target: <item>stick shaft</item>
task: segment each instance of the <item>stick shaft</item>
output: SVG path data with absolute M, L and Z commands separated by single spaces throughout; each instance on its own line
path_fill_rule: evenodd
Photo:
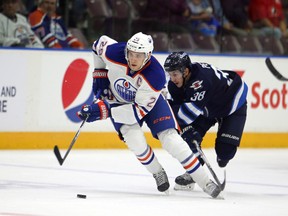
M 70 144 L 70 145 L 67 150 L 63 158 L 61 156 L 60 151 L 57 145 L 54 146 L 54 153 L 60 165 L 62 165 L 64 162 L 69 153 L 74 145 L 74 144 L 76 141 L 80 133 L 81 129 L 89 117 L 89 114 L 82 122 L 78 130 Z M 102 91 L 103 90 L 98 90 L 98 91 L 95 97 L 98 100 L 100 98 Z
M 69 153 L 73 147 L 80 133 L 81 129 L 87 120 L 89 116 L 87 116 L 86 119 L 83 120 L 78 130 L 70 144 L 63 158 L 61 156 L 60 151 L 57 145 L 54 146 L 54 153 L 60 165 L 62 165 L 67 157 Z
M 212 167 L 209 162 L 204 153 L 198 144 L 199 143 L 195 143 L 195 145 L 197 149 L 205 163 L 208 169 L 212 175 L 217 184 L 221 189 L 223 191 L 225 187 L 226 181 L 226 170 L 224 170 L 224 179 L 223 183 L 221 183 L 218 177 L 214 171 Z

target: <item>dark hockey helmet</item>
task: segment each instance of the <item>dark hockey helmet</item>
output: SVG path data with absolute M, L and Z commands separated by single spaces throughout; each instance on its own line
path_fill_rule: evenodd
M 172 52 L 166 59 L 164 63 L 164 67 L 165 71 L 169 72 L 172 71 L 178 70 L 183 73 L 185 69 L 186 68 L 190 68 L 191 62 L 191 61 L 187 53 L 182 51 L 178 51 L 180 52 Z

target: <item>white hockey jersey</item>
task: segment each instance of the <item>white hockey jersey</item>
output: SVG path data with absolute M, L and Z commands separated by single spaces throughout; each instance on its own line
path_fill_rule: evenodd
M 10 19 L 6 16 L 4 14 L 0 13 L 0 45 L 4 47 L 9 47 L 13 45 L 14 44 L 18 44 L 22 40 L 26 40 L 28 44 L 24 47 L 35 48 L 44 48 L 44 46 L 40 40 L 34 33 L 31 29 L 31 27 L 26 18 L 22 15 L 17 13 L 16 16 L 16 21 L 14 21 Z
M 110 83 L 110 89 L 115 99 L 112 101 L 107 101 L 111 104 L 121 104 L 121 106 L 111 106 L 111 116 L 116 123 L 133 124 L 140 121 L 150 110 L 152 110 L 157 101 L 166 82 L 165 71 L 158 61 L 152 56 L 146 65 L 139 71 L 131 71 L 125 58 L 125 52 L 126 42 L 118 42 L 106 36 L 103 36 L 93 43 L 94 69 L 108 69 L 108 76 Z

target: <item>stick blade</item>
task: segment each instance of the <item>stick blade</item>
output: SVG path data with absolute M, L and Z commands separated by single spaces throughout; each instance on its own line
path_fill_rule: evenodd
M 272 74 L 279 80 L 284 81 L 288 81 L 288 78 L 284 77 L 273 65 L 270 58 L 268 56 L 265 60 L 266 65 Z
M 54 153 L 60 165 L 61 167 L 64 161 L 61 156 L 60 151 L 57 145 L 55 145 L 54 148 Z

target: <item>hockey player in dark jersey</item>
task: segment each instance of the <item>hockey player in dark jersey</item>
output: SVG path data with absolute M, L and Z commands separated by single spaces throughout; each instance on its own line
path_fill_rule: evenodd
M 219 167 L 225 167 L 231 159 L 235 156 L 237 149 L 240 143 L 246 120 L 247 103 L 246 99 L 248 88 L 237 73 L 233 71 L 221 70 L 207 63 L 192 62 L 186 52 L 173 52 L 165 59 L 164 67 L 170 78 L 168 85 L 168 90 L 171 96 L 170 104 L 182 130 L 182 137 L 188 144 L 191 149 L 203 165 L 204 163 L 195 145 L 198 145 L 201 149 L 201 142 L 207 131 L 218 122 L 217 137 L 215 141 L 215 149 L 217 156 L 217 160 Z M 183 190 L 193 189 L 194 185 L 191 176 L 185 173 L 175 179 L 176 184 L 175 189 Z
M 78 114 L 81 119 L 87 119 L 87 122 L 110 118 L 116 130 L 129 149 L 134 153 L 136 157 L 153 176 L 155 178 L 158 190 L 162 192 L 168 191 L 169 187 L 169 182 L 165 171 L 155 155 L 153 150 L 147 143 L 142 128 L 144 121 L 150 129 L 154 137 L 160 141 L 164 149 L 180 162 L 187 174 L 191 176 L 204 192 L 215 198 L 220 194 L 221 190 L 208 176 L 204 169 L 185 141 L 181 137 L 177 132 L 178 125 L 168 103 L 164 98 L 161 92 L 166 83 L 165 71 L 160 64 L 152 54 L 153 48 L 153 41 L 151 36 L 139 32 L 131 37 L 127 42 L 118 42 L 104 35 L 94 42 L 92 48 L 94 61 L 93 84 L 93 91 L 97 96 L 100 91 L 103 97 L 93 103 L 94 104 L 84 106 Z

